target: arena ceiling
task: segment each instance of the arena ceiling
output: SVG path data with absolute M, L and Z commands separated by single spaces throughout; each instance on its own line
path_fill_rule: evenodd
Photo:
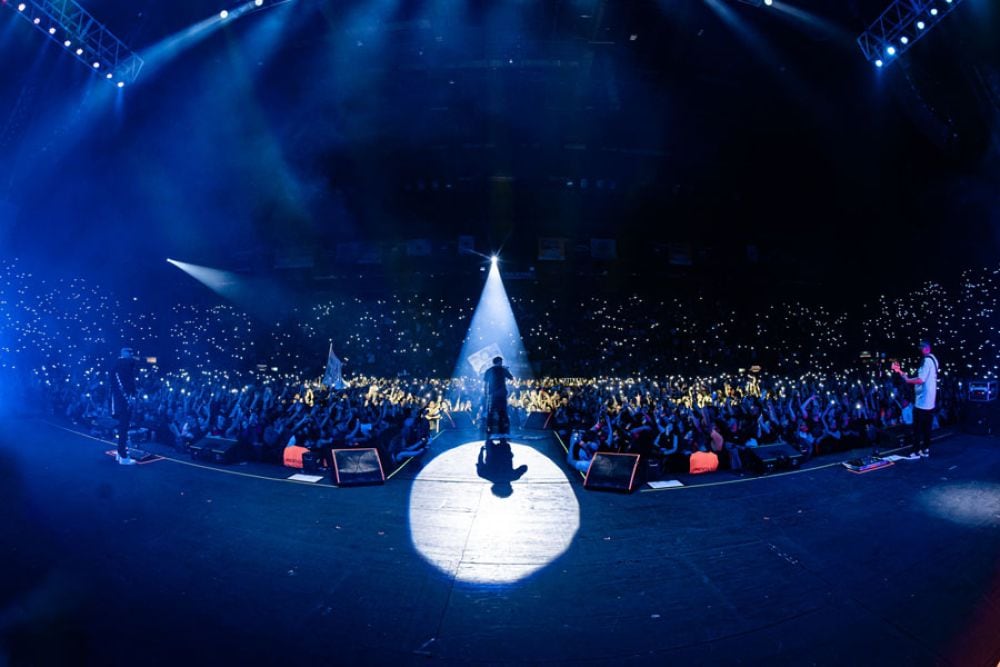
M 0 34 L 7 60 L 0 83 L 0 161 L 7 166 L 0 188 L 7 223 L 0 233 L 16 252 L 57 256 L 86 265 L 110 249 L 145 258 L 172 256 L 224 264 L 236 253 L 279 247 L 327 247 L 339 241 L 471 235 L 531 258 L 537 236 L 614 237 L 625 246 L 649 240 L 755 244 L 809 257 L 855 258 L 864 270 L 905 266 L 904 257 L 934 243 L 944 264 L 992 257 L 998 248 L 998 61 L 990 26 L 999 23 L 995 8 L 980 0 L 968 0 L 894 66 L 877 72 L 863 58 L 853 39 L 881 10 L 880 2 L 791 2 L 771 8 L 724 0 L 610 2 L 606 0 L 461 0 L 330 2 L 295 0 L 215 27 L 194 41 L 170 39 L 229 6 L 195 1 L 82 0 L 82 4 L 149 61 L 138 82 L 119 94 L 4 7 L 0 13 Z

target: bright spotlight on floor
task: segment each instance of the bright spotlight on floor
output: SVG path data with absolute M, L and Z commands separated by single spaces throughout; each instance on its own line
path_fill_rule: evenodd
M 520 581 L 550 564 L 569 548 L 580 526 L 579 505 L 569 480 L 559 465 L 531 446 L 511 442 L 508 460 L 502 461 L 510 474 L 500 474 L 500 467 L 492 466 L 490 457 L 503 455 L 503 446 L 475 441 L 445 451 L 426 464 L 413 483 L 410 499 L 409 517 L 412 540 L 417 552 L 446 576 L 467 584 L 508 585 Z

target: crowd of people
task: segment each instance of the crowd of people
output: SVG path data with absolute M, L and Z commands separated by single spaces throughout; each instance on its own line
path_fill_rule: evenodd
M 817 304 L 779 303 L 748 313 L 701 295 L 658 301 L 635 295 L 618 298 L 596 295 L 568 300 L 510 297 L 537 379 L 516 378 L 509 399 L 515 428 L 537 411 L 565 437 L 573 466 L 582 467 L 597 448 L 636 452 L 670 467 L 701 451 L 720 455 L 725 465 L 740 468 L 745 448 L 782 441 L 796 445 L 807 455 L 868 443 L 886 429 L 912 420 L 912 390 L 892 379 L 882 349 L 911 349 L 915 331 L 930 333 L 943 353 L 938 421 L 953 420 L 962 378 L 998 376 L 994 320 L 1000 268 L 964 272 L 955 288 L 929 283 L 898 298 L 879 297 L 848 315 Z M 108 415 L 107 367 L 118 345 L 135 345 L 142 354 L 137 424 L 163 442 L 182 447 L 208 434 L 238 440 L 262 460 L 278 460 L 289 443 L 316 451 L 323 462 L 332 447 L 369 443 L 393 463 L 424 453 L 432 430 L 452 423 L 470 426 L 482 420 L 482 380 L 453 378 L 475 303 L 470 299 L 449 302 L 442 298 L 397 294 L 375 299 L 336 299 L 292 309 L 281 321 L 263 322 L 231 304 L 180 305 L 161 313 L 126 295 L 115 295 L 83 278 L 48 281 L 22 268 L 16 260 L 0 260 L 0 384 L 79 423 L 95 424 Z M 330 389 L 319 384 L 331 339 L 346 363 L 347 387 Z

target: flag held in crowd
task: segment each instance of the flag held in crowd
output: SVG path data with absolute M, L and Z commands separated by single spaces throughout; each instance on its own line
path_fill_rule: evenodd
M 342 363 L 335 354 L 331 342 L 329 350 L 326 370 L 323 379 L 323 386 L 339 389 L 344 388 L 344 383 L 342 377 Z

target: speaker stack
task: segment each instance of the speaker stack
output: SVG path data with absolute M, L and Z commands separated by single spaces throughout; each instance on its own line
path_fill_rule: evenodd
M 997 433 L 1000 422 L 1000 402 L 998 402 L 998 380 L 974 380 L 969 382 L 966 400 L 961 407 L 961 425 L 964 432 L 977 435 L 993 435 Z

